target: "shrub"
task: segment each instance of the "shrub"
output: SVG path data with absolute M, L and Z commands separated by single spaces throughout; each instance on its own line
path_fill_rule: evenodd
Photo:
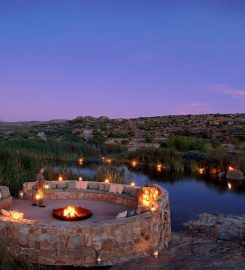
M 174 148 L 177 150 L 185 152 L 188 151 L 193 150 L 197 150 L 202 152 L 207 153 L 210 151 L 210 146 L 205 142 L 201 139 L 191 138 L 193 137 L 181 136 L 175 136 L 175 135 L 169 137 L 166 142 L 168 148 Z

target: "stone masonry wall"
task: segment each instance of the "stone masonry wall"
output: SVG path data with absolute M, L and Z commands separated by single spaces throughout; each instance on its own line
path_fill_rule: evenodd
M 12 197 L 10 196 L 4 199 L 1 199 L 0 202 L 0 209 L 7 209 L 12 207 Z
M 161 196 L 158 200 L 158 210 L 155 212 L 147 212 L 130 217 L 106 221 L 96 224 L 83 225 L 83 223 L 74 223 L 70 227 L 49 225 L 36 222 L 30 220 L 14 221 L 11 218 L 0 216 L 0 243 L 6 246 L 10 253 L 17 259 L 45 265 L 64 265 L 87 266 L 93 266 L 97 265 L 97 257 L 100 256 L 102 261 L 102 265 L 112 265 L 129 259 L 133 257 L 141 256 L 146 253 L 152 253 L 154 249 L 162 249 L 167 246 L 171 237 L 169 201 L 167 192 L 160 188 L 161 192 Z

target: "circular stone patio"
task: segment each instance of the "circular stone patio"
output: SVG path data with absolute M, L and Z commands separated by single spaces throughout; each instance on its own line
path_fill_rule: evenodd
M 130 207 L 102 201 L 84 200 L 73 200 L 69 199 L 65 200 L 62 199 L 58 200 L 47 200 L 43 203 L 47 206 L 43 208 L 36 206 L 32 206 L 30 201 L 26 200 L 14 199 L 12 209 L 14 209 L 24 213 L 24 218 L 30 220 L 37 221 L 43 224 L 48 224 L 58 226 L 77 226 L 78 224 L 87 225 L 91 223 L 95 224 L 103 221 L 115 219 L 116 215 L 120 212 L 131 209 Z M 88 219 L 80 221 L 71 221 L 73 222 L 66 221 L 62 221 L 55 219 L 52 215 L 52 210 L 59 208 L 65 207 L 68 206 L 72 206 L 83 207 L 88 209 L 92 211 L 92 216 Z
M 30 188 L 26 189 L 24 195 L 24 199 L 14 199 L 11 209 L 19 211 L 24 213 L 24 219 L 16 220 L 7 216 L 0 216 L 0 244 L 5 247 L 9 253 L 15 260 L 42 265 L 79 266 L 113 265 L 136 257 L 140 257 L 146 254 L 152 254 L 156 249 L 160 251 L 167 247 L 171 238 L 171 227 L 168 192 L 160 187 L 155 185 L 159 191 L 159 197 L 156 199 L 157 209 L 151 211 L 140 204 L 137 191 L 141 191 L 139 187 L 130 187 L 123 184 L 123 189 L 134 196 L 115 193 L 108 191 L 67 189 L 49 190 L 45 195 L 45 208 L 31 205 L 30 199 L 34 191 Z M 92 217 L 86 220 L 70 222 L 57 220 L 52 216 L 52 210 L 67 206 L 78 206 L 90 209 L 93 213 Z M 116 218 L 117 214 L 123 211 L 133 209 L 142 209 L 138 214 L 134 210 L 134 214 L 123 218 Z M 95 185 L 91 181 L 88 185 Z M 121 188 L 121 185 L 113 184 Z

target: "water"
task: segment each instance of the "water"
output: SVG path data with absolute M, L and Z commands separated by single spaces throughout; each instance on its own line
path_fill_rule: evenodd
M 125 167 L 125 177 L 127 180 L 129 176 L 140 186 L 147 184 L 157 184 L 169 191 L 172 228 L 175 232 L 182 228 L 182 223 L 196 217 L 201 213 L 214 212 L 230 214 L 245 214 L 245 182 L 220 180 L 215 178 L 211 179 L 206 177 L 190 176 L 178 176 L 162 173 L 151 172 L 143 169 L 133 170 Z M 81 167 L 72 166 L 68 168 L 73 171 L 73 173 L 83 175 L 86 180 L 86 177 L 92 177 L 99 165 L 92 164 Z

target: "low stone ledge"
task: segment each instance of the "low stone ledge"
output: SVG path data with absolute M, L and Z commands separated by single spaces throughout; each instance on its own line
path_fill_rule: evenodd
M 10 196 L 4 199 L 1 199 L 0 202 L 0 209 L 8 209 L 12 207 L 12 197 Z

